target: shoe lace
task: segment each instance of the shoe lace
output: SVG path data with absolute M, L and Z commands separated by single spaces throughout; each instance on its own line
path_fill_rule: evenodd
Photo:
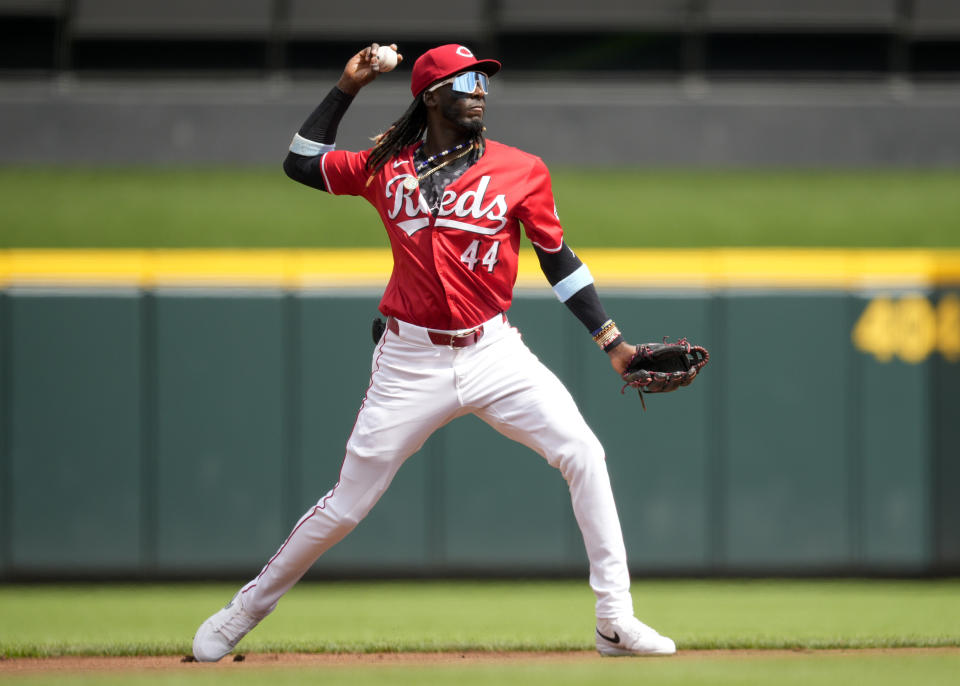
M 247 613 L 242 607 L 238 607 L 215 629 L 231 641 L 237 640 L 246 634 L 256 624 L 258 620 Z

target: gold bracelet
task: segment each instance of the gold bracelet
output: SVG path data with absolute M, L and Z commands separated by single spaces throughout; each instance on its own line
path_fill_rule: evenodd
M 615 324 L 611 322 L 610 326 L 604 326 L 594 339 L 597 345 L 604 351 L 608 345 L 617 338 L 621 336 L 621 333 Z
M 608 319 L 596 332 L 593 336 L 594 341 L 597 341 L 601 338 L 610 330 L 616 326 L 612 319 Z
M 618 329 L 613 329 L 610 334 L 602 339 L 597 341 L 598 347 L 605 350 L 609 343 L 621 335 Z

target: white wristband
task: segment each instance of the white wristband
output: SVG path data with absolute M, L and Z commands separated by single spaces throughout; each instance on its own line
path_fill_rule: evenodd
M 293 153 L 304 156 L 316 156 L 335 150 L 335 144 L 323 144 L 312 141 L 303 137 L 296 133 L 291 142 L 289 149 Z
M 586 264 L 581 264 L 580 267 L 553 286 L 553 291 L 561 302 L 565 302 L 576 293 L 584 287 L 594 282 L 594 280 Z

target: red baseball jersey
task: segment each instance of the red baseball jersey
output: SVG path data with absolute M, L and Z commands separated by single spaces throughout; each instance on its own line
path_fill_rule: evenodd
M 479 160 L 445 188 L 436 208 L 430 208 L 418 189 L 408 190 L 402 182 L 414 175 L 414 153 L 420 143 L 404 149 L 371 178 L 364 166 L 370 152 L 331 151 L 321 158 L 321 168 L 327 190 L 336 195 L 361 195 L 377 209 L 390 239 L 395 265 L 379 307 L 381 312 L 407 322 L 434 329 L 451 330 L 473 327 L 509 309 L 517 274 L 521 223 L 530 242 L 551 253 L 562 247 L 562 229 L 556 211 L 548 170 L 541 158 L 490 140 Z

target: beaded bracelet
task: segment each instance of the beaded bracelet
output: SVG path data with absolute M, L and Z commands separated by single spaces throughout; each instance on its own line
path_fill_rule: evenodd
M 592 335 L 595 341 L 606 331 L 616 326 L 612 319 L 608 319 L 597 329 L 592 332 Z
M 593 333 L 593 339 L 598 346 L 605 351 L 609 349 L 616 340 L 621 337 L 621 333 L 612 319 L 608 319 L 598 330 Z
M 623 336 L 617 331 L 617 336 L 604 345 L 602 348 L 604 352 L 608 352 L 612 349 L 617 346 L 624 341 Z

